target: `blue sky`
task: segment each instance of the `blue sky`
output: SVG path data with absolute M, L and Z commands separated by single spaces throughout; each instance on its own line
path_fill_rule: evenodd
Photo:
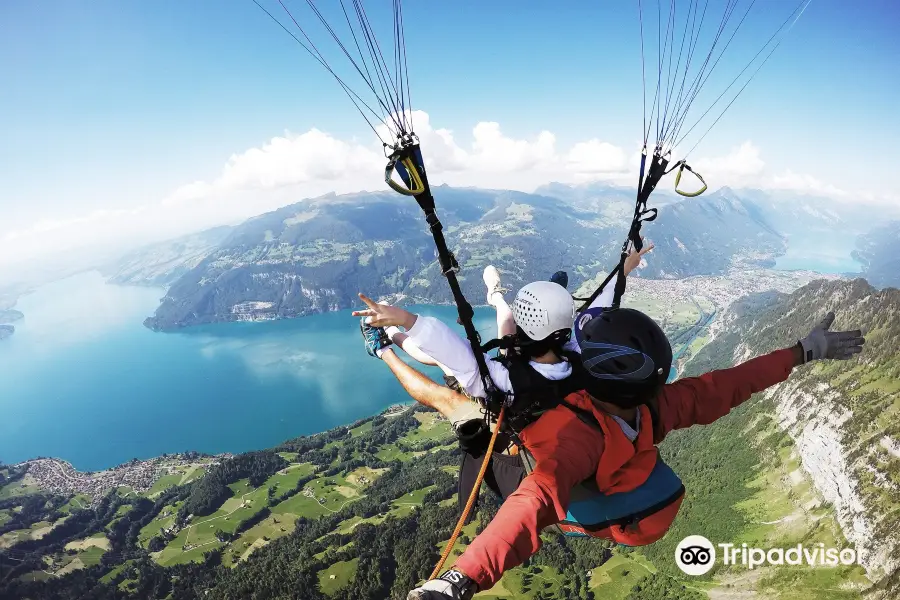
M 3 140 L 0 146 L 0 238 L 31 229 L 37 222 L 78 219 L 97 211 L 129 210 L 155 205 L 187 183 L 217 180 L 230 156 L 264 145 L 275 137 L 318 129 L 341 141 L 371 144 L 374 136 L 328 75 L 248 0 L 161 0 L 153 2 L 37 0 L 0 3 L 0 122 Z M 640 54 L 636 2 L 495 2 L 422 0 L 404 5 L 414 108 L 427 112 L 434 127 L 452 130 L 456 145 L 471 151 L 474 127 L 480 122 L 498 122 L 504 140 L 535 140 L 542 131 L 553 132 L 554 152 L 563 155 L 576 143 L 594 139 L 633 152 L 641 134 Z M 900 81 L 895 75 L 900 43 L 893 30 L 900 21 L 900 5 L 888 0 L 814 0 L 778 51 L 693 156 L 714 165 L 746 141 L 763 166 L 742 175 L 744 181 L 791 172 L 846 191 L 861 189 L 873 195 L 892 192 L 881 174 L 892 171 L 881 141 L 898 139 L 900 124 L 893 108 Z M 793 0 L 756 0 L 760 16 L 741 35 L 758 44 L 773 27 L 775 17 L 789 13 Z M 389 23 L 386 1 L 367 3 L 376 28 Z M 727 55 L 719 69 L 723 75 L 736 73 L 745 54 Z M 473 182 L 492 183 L 487 169 Z M 645 9 L 656 9 L 652 0 L 644 0 Z M 497 178 L 498 188 L 513 177 Z M 289 3 L 305 16 L 297 0 Z

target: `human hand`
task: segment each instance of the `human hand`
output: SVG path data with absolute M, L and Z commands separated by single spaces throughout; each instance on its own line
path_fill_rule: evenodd
M 451 569 L 443 574 L 440 578 L 429 580 L 421 586 L 411 591 L 407 596 L 407 600 L 470 600 L 478 590 L 478 586 L 471 579 L 461 572 L 455 569 Z
M 360 292 L 359 297 L 369 308 L 362 310 L 353 312 L 351 316 L 358 317 L 367 317 L 367 323 L 374 327 L 400 326 L 409 329 L 415 324 L 416 319 L 415 315 L 399 307 L 377 303 Z
M 624 265 L 624 274 L 626 276 L 632 271 L 639 266 L 644 255 L 652 251 L 655 247 L 652 242 L 645 245 L 639 252 L 632 248 L 625 260 Z
M 799 343 L 803 351 L 803 363 L 807 363 L 813 360 L 823 359 L 848 360 L 853 356 L 862 352 L 862 346 L 866 342 L 860 330 L 833 332 L 829 330 L 835 319 L 835 312 L 829 312 L 819 324 L 811 332 L 808 336 L 800 340 Z

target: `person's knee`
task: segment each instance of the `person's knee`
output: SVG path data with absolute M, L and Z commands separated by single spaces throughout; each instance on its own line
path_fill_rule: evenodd
M 484 412 L 481 406 L 475 401 L 460 393 L 445 388 L 449 393 L 447 396 L 447 414 L 443 415 L 448 419 L 455 430 L 459 428 L 462 424 L 472 420 L 479 420 L 483 422 L 484 416 Z

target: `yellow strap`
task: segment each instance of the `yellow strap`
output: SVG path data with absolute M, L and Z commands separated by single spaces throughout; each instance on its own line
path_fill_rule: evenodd
M 684 197 L 695 197 L 700 195 L 708 189 L 705 181 L 702 176 L 694 171 L 682 161 L 676 176 L 675 183 L 675 191 L 680 195 Z M 689 171 L 694 174 L 697 179 L 704 185 L 700 190 L 693 192 L 688 192 L 681 190 L 678 188 L 682 174 L 685 168 Z
M 461 516 L 438 562 L 429 579 L 433 579 L 437 578 L 451 551 L 462 529 L 480 490 L 481 485 L 492 456 L 494 446 L 504 418 L 505 406 L 502 406 L 500 411 L 495 429 L 492 435 L 483 461 L 475 483 L 470 494 Z
M 412 185 L 410 188 L 405 187 L 393 179 L 393 174 L 396 164 L 396 160 L 391 160 L 385 168 L 385 181 L 393 190 L 401 194 L 409 196 L 415 196 L 425 191 L 425 187 L 417 168 L 411 157 L 406 157 L 400 160 L 400 161 L 406 169 L 409 175 Z

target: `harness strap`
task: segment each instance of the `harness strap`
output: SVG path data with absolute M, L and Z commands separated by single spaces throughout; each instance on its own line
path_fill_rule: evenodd
M 518 346 L 515 334 L 510 334 L 498 339 L 491 340 L 481 346 L 481 351 L 485 353 L 495 349 L 508 350 Z
M 638 190 L 632 219 L 627 236 L 623 244 L 618 265 L 613 269 L 601 284 L 579 309 L 579 313 L 586 309 L 604 290 L 615 275 L 619 274 L 616 285 L 613 301 L 611 308 L 618 308 L 626 288 L 626 279 L 624 275 L 624 264 L 628 255 L 629 245 L 639 252 L 643 247 L 640 232 L 643 223 L 655 220 L 659 214 L 656 208 L 647 209 L 647 201 L 663 176 L 673 169 L 667 170 L 669 161 L 657 150 L 653 155 L 650 165 L 645 178 L 646 152 L 646 147 L 642 153 Z M 675 164 L 680 166 L 683 162 Z
M 474 310 L 463 294 L 456 276 L 460 269 L 457 259 L 449 249 L 443 233 L 443 227 L 435 210 L 435 203 L 426 174 L 420 148 L 417 142 L 411 142 L 397 149 L 391 157 L 389 165 L 396 170 L 423 211 L 436 246 L 440 268 L 448 283 L 458 312 L 458 321 L 463 327 L 473 352 L 486 394 L 485 403 L 488 410 L 496 415 L 499 406 L 503 403 L 504 395 L 498 391 L 492 382 L 481 346 L 480 336 L 473 322 Z

